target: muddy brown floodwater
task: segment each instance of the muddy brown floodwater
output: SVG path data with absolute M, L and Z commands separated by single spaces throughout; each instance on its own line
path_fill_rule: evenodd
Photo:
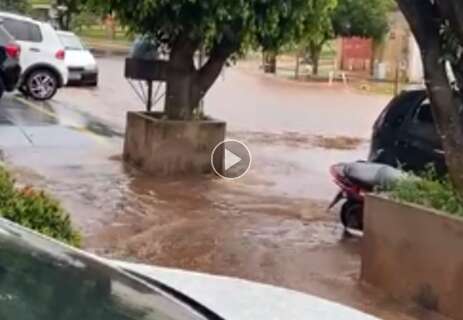
M 152 178 L 120 162 L 121 138 L 125 112 L 139 105 L 122 76 L 122 59 L 100 59 L 101 86 L 98 90 L 64 89 L 51 105 L 40 105 L 30 108 L 16 104 L 0 108 L 0 118 L 5 118 L 6 126 L 0 125 L 1 146 L 7 162 L 14 168 L 19 182 L 46 189 L 60 200 L 84 235 L 85 249 L 107 257 L 249 279 L 305 292 L 343 303 L 389 320 L 420 319 L 438 320 L 438 316 L 389 299 L 359 282 L 361 239 L 345 238 L 335 213 L 327 213 L 325 207 L 337 189 L 330 181 L 328 169 L 331 164 L 342 161 L 352 161 L 366 158 L 371 125 L 388 98 L 365 97 L 342 90 L 299 86 L 244 74 L 234 69 L 215 85 L 207 101 L 214 116 L 228 120 L 228 136 L 245 141 L 253 155 L 253 163 L 248 175 L 237 181 L 225 181 L 212 176 L 197 178 L 175 177 L 170 179 Z
M 62 201 L 85 236 L 85 249 L 107 257 L 242 278 L 272 284 L 305 292 L 349 305 L 387 319 L 440 319 L 438 317 L 388 299 L 372 289 L 360 284 L 359 280 L 361 239 L 345 238 L 336 216 L 326 212 L 327 201 L 294 196 L 290 193 L 281 193 L 277 183 L 262 177 L 262 169 L 256 168 L 241 180 L 230 182 L 215 177 L 166 179 L 149 177 L 121 163 L 119 155 L 110 152 L 115 150 L 111 147 L 85 150 L 85 161 L 79 151 L 61 150 L 58 167 L 53 160 L 42 161 L 50 156 L 50 150 L 35 149 L 33 153 L 26 149 L 11 151 L 6 160 L 15 164 L 19 181 L 47 189 Z M 258 143 L 250 143 L 254 150 L 258 150 Z M 307 151 L 311 147 L 305 144 Z

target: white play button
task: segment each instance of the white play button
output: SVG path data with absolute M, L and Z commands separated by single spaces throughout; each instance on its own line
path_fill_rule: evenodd
M 233 153 L 226 148 L 225 151 L 225 170 L 228 170 L 237 164 L 241 162 L 242 159 L 238 156 Z
M 214 149 L 211 156 L 211 162 L 214 172 L 219 176 L 225 179 L 234 180 L 244 176 L 249 170 L 251 166 L 252 158 L 251 154 L 247 146 L 243 143 L 239 141 L 229 139 L 231 140 L 226 140 L 218 144 Z M 224 154 L 225 159 L 222 158 Z

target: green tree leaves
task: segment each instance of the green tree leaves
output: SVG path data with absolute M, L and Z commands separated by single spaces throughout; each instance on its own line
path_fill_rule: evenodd
M 169 54 L 169 69 L 177 71 L 169 73 L 167 81 L 167 98 L 165 102 L 166 113 L 170 119 L 191 119 L 201 100 L 215 81 L 226 61 L 249 47 L 262 47 L 268 50 L 276 51 L 299 34 L 306 13 L 307 5 L 312 1 L 306 0 L 131 0 L 88 0 L 107 12 L 113 12 L 132 33 L 150 36 L 164 47 Z M 202 68 L 196 68 L 193 62 L 195 53 L 204 47 L 208 60 Z
M 389 20 L 389 13 L 394 7 L 394 3 L 390 0 L 371 0 L 367 1 L 363 0 L 338 0 L 338 5 L 332 17 L 333 30 L 337 36 L 352 37 L 350 36 L 370 37 L 376 40 L 381 40 L 388 30 Z
M 310 1 L 306 0 L 169 0 L 142 0 L 136 1 L 114 0 L 89 0 L 108 11 L 114 11 L 123 24 L 129 27 L 132 32 L 140 34 L 149 34 L 157 40 L 171 47 L 177 38 L 182 36 L 206 45 L 209 52 L 218 46 L 226 45 L 233 48 L 234 54 L 241 49 L 250 46 L 262 46 L 268 48 L 277 49 L 295 36 L 303 20 L 305 10 Z
M 0 3 L 0 10 L 4 11 L 8 11 L 18 13 L 26 13 L 30 8 L 30 2 L 27 0 L 1 0 Z

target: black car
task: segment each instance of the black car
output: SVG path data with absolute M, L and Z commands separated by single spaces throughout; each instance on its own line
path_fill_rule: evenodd
M 403 92 L 392 100 L 378 118 L 374 126 L 371 149 L 369 159 L 371 161 L 387 164 L 417 173 L 421 172 L 427 169 L 432 164 L 438 173 L 443 174 L 447 172 L 441 138 L 437 131 L 432 112 L 430 101 L 425 90 L 419 90 L 411 90 Z
M 14 39 L 6 30 L 1 24 L 2 23 L 0 20 L 0 98 L 2 97 L 4 92 L 7 91 L 9 92 L 14 90 L 18 83 L 20 76 L 21 72 L 21 68 L 19 62 L 19 58 L 21 50 L 19 45 L 15 41 Z

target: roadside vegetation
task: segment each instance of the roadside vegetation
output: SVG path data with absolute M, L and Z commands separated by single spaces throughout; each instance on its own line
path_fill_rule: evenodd
M 0 166 L 0 216 L 11 221 L 55 239 L 69 244 L 73 246 L 80 247 L 81 239 L 79 232 L 73 228 L 69 216 L 60 205 L 59 203 L 44 192 L 35 190 L 30 187 L 17 188 L 9 172 L 2 166 Z
M 401 180 L 387 191 L 392 199 L 401 202 L 406 202 L 420 205 L 425 207 L 435 209 L 447 213 L 463 217 L 463 203 L 461 199 L 452 184 L 449 178 L 444 178 L 438 177 L 434 170 L 429 170 L 418 178 L 415 175 Z
M 30 9 L 31 5 L 31 3 L 27 0 L 1 0 L 0 3 L 0 10 L 2 10 L 14 12 L 26 12 Z

